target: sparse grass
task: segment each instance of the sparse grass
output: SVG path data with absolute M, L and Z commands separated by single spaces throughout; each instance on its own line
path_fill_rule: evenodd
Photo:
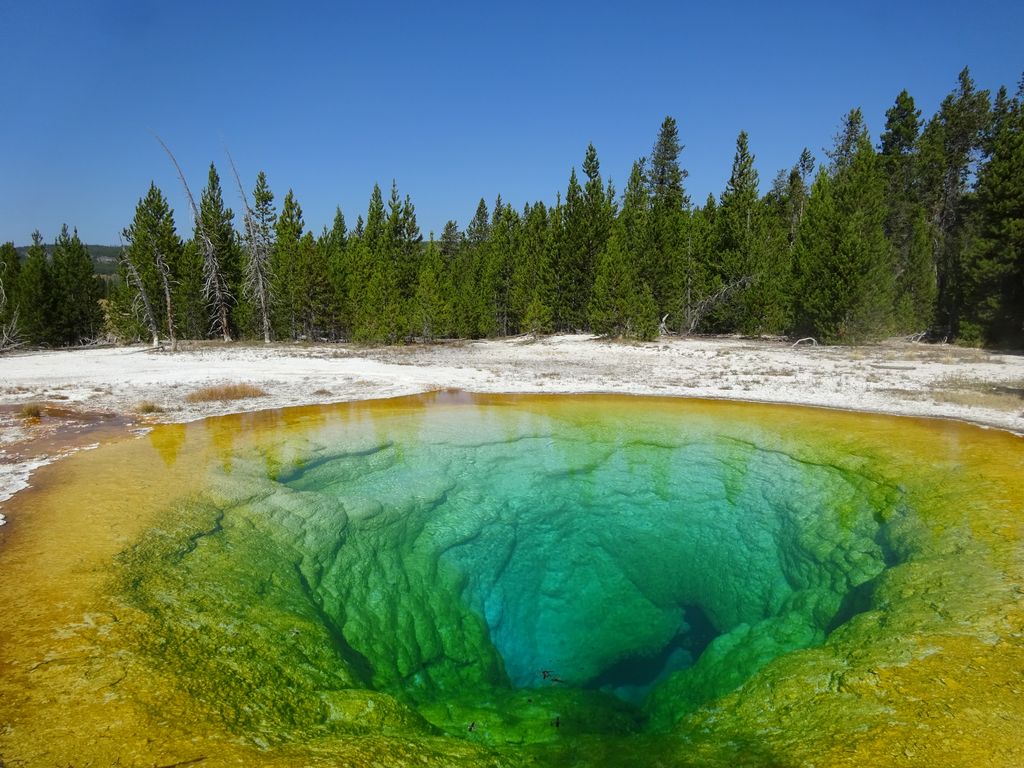
M 23 418 L 33 418 L 37 419 L 41 417 L 43 413 L 43 409 L 41 405 L 37 403 L 27 403 L 22 406 L 19 411 L 19 415 Z
M 1003 382 L 994 382 L 974 379 L 961 375 L 951 375 L 935 383 L 931 396 L 936 400 L 971 407 L 980 407 L 1003 411 L 1016 411 L 1024 404 L 1024 380 Z
M 160 406 L 152 401 L 148 400 L 141 400 L 135 407 L 136 411 L 141 414 L 146 414 L 163 413 L 164 409 Z
M 950 392 L 938 391 L 933 393 L 934 399 L 952 404 L 973 407 L 979 407 L 1008 412 L 1019 410 L 1024 403 L 1020 395 L 1012 395 L 995 392 L 989 392 L 977 391 L 973 392 L 955 391 Z
M 949 365 L 961 363 L 976 363 L 1003 364 L 1004 361 L 986 350 L 975 348 L 967 348 L 948 345 L 939 345 L 937 346 L 908 350 L 901 356 L 906 359 L 940 363 Z
M 332 396 L 333 394 L 331 391 L 325 388 L 320 388 L 312 392 L 313 395 L 322 396 Z
M 877 369 L 888 370 L 915 370 L 916 366 L 912 365 L 897 364 L 871 363 L 870 366 Z
M 186 395 L 185 400 L 189 403 L 200 403 L 236 400 L 263 397 L 269 393 L 256 385 L 245 383 L 237 383 L 204 387 Z
M 932 400 L 960 406 L 982 408 L 1006 412 L 1019 411 L 1024 404 L 1024 380 L 1001 382 L 984 381 L 954 374 L 936 382 L 929 389 L 916 391 L 903 389 L 891 389 L 886 391 L 905 398 L 915 400 Z

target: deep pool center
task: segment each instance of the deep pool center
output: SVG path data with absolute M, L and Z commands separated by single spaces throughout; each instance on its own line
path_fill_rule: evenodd
M 453 425 L 426 424 L 413 442 L 324 447 L 308 464 L 278 477 L 280 495 L 301 491 L 325 528 L 320 547 L 307 553 L 313 597 L 372 670 L 372 685 L 426 702 L 486 686 L 529 688 L 567 687 L 601 690 L 638 705 L 662 682 L 677 695 L 660 699 L 657 720 L 665 725 L 692 705 L 730 690 L 777 654 L 820 643 L 857 601 L 858 589 L 880 575 L 892 550 L 885 521 L 902 512 L 902 494 L 864 472 L 800 460 L 756 441 L 715 434 L 706 424 L 660 426 L 643 420 L 596 420 L 585 427 L 528 418 L 494 420 L 465 412 Z
M 934 691 L 946 663 L 962 677 L 974 658 L 1010 677 L 1024 672 L 1019 584 L 1023 455 L 1018 438 L 959 425 L 770 406 L 621 397 L 474 396 L 451 391 L 395 400 L 283 411 L 156 428 L 147 440 L 149 501 L 126 501 L 146 522 L 113 552 L 101 590 L 115 620 L 96 633 L 102 659 L 116 659 L 117 700 L 155 722 L 175 722 L 194 743 L 197 729 L 253 755 L 293 755 L 285 764 L 383 754 L 415 743 L 415 757 L 442 764 L 564 764 L 566 748 L 579 765 L 775 764 L 898 737 L 903 723 L 916 735 L 927 718 L 913 704 L 949 694 L 972 713 L 987 711 L 971 692 Z M 989 752 L 997 741 L 982 716 L 972 735 Z

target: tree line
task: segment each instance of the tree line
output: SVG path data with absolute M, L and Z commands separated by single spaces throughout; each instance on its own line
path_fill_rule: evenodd
M 483 199 L 465 229 L 449 220 L 438 237 L 421 235 L 412 201 L 393 182 L 388 197 L 375 185 L 365 214 L 349 230 L 341 210 L 318 236 L 306 229 L 300 204 L 290 189 L 278 208 L 262 171 L 250 196 L 234 173 L 242 208 L 240 218 L 226 205 L 220 175 L 212 163 L 198 204 L 188 195 L 194 218 L 192 237 L 182 239 L 163 191 L 152 184 L 125 231 L 119 278 L 100 308 L 81 242 L 65 228 L 48 263 L 38 235 L 23 266 L 4 245 L 0 269 L 6 296 L 0 323 L 33 344 L 73 344 L 104 329 L 119 339 L 244 338 L 271 340 L 348 340 L 373 343 L 578 331 L 650 340 L 659 334 L 701 332 L 811 336 L 824 343 L 854 343 L 897 334 L 1019 347 L 1024 344 L 1024 78 L 1014 95 L 977 89 L 967 69 L 928 121 L 905 90 L 897 96 L 876 145 L 858 108 L 848 112 L 820 165 L 808 149 L 762 193 L 747 133 L 739 132 L 730 177 L 721 195 L 694 206 L 687 193 L 677 121 L 665 118 L 649 156 L 635 161 L 621 196 L 603 177 L 593 144 L 552 205 L 537 201 L 518 210 L 498 198 L 490 208 Z

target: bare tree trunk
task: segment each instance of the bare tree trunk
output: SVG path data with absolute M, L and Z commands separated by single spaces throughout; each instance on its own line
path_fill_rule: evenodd
M 753 275 L 746 275 L 724 286 L 715 293 L 707 297 L 696 305 L 689 314 L 690 321 L 687 333 L 693 333 L 706 313 L 716 306 L 730 300 L 736 292 L 750 285 L 753 281 Z
M 0 352 L 17 347 L 19 345 L 18 322 L 18 308 L 15 307 L 8 322 L 0 325 Z M 7 306 L 8 300 L 4 286 L 3 280 L 0 280 L 0 315 L 4 314 Z
M 170 343 L 170 348 L 172 353 L 177 351 L 177 342 L 175 328 L 175 323 L 171 290 L 170 271 L 165 259 L 158 249 L 154 249 L 154 259 L 156 263 L 158 274 L 160 275 L 166 306 L 166 315 L 168 331 Z
M 12 313 L 10 321 L 4 324 L 0 325 L 0 352 L 17 346 L 17 327 L 18 313 L 16 307 Z M 5 313 L 8 300 L 4 286 L 4 282 L 0 278 L 0 315 Z
M 130 281 L 134 283 L 136 288 L 136 302 L 141 303 L 144 311 L 144 320 L 152 336 L 152 347 L 157 348 L 159 344 L 159 331 L 152 305 L 147 295 L 142 280 L 134 263 L 122 252 L 121 258 L 126 267 Z
M 230 152 L 228 152 L 228 157 L 245 210 L 244 219 L 248 257 L 245 273 L 244 289 L 258 305 L 265 344 L 271 342 L 271 328 L 268 289 L 269 248 L 256 224 L 255 215 L 251 208 Z
M 180 166 L 172 152 L 159 136 L 153 134 L 170 158 L 176 169 L 189 201 L 204 254 L 204 293 L 211 305 L 216 330 L 221 333 L 225 342 L 232 341 L 228 321 L 227 290 L 213 244 L 203 225 L 200 213 Z

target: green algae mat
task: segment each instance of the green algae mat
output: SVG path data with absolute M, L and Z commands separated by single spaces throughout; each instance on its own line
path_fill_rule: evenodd
M 1024 757 L 1024 441 L 1014 435 L 960 424 L 777 406 L 627 397 L 474 396 L 449 392 L 393 400 L 248 414 L 155 428 L 146 438 L 112 443 L 39 471 L 35 490 L 15 497 L 0 536 L 0 763 L 6 765 L 692 766 L 1022 765 Z

